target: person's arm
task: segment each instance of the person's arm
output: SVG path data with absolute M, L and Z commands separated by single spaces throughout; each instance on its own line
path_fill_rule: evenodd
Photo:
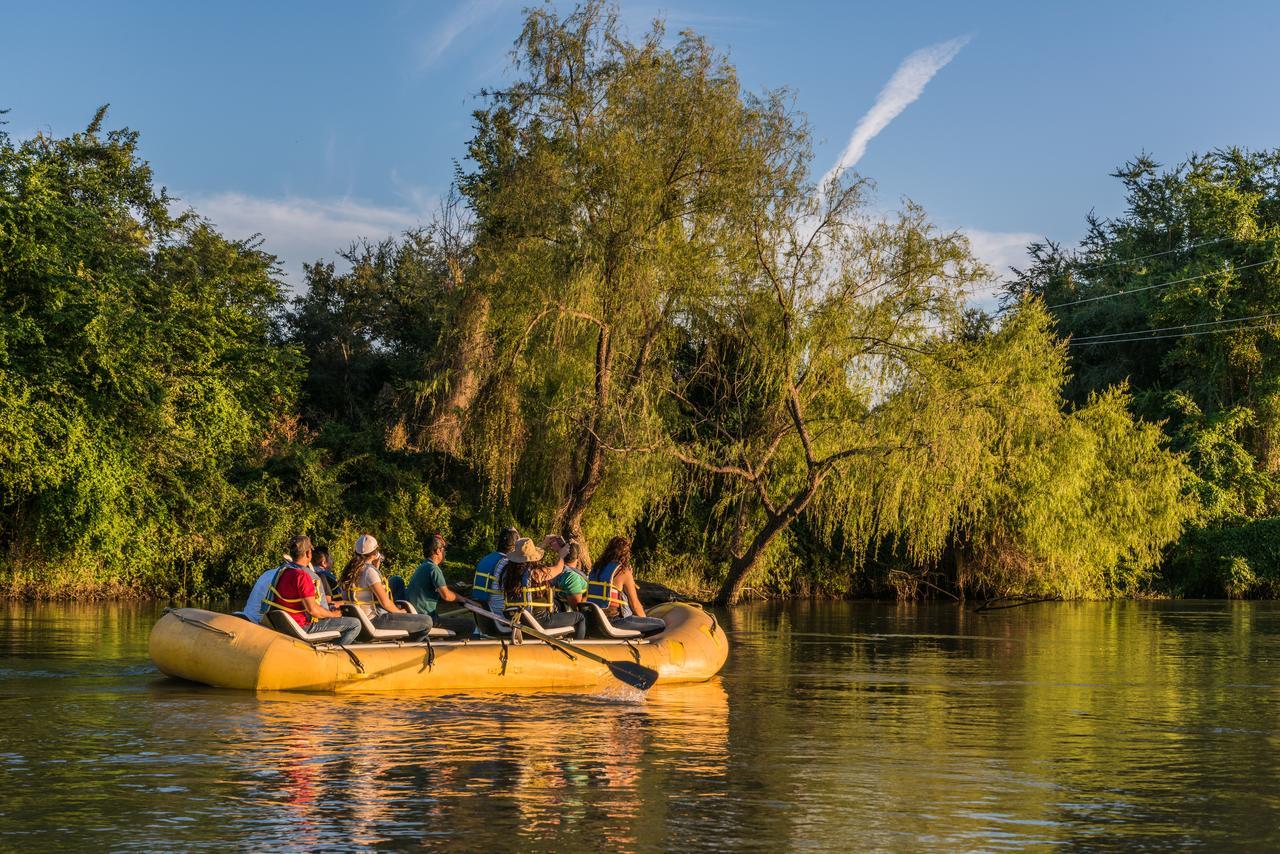
M 461 597 L 449 588 L 447 584 L 437 587 L 437 590 L 439 597 L 442 601 L 451 602 L 459 601 Z
M 341 611 L 332 611 L 321 606 L 317 598 L 313 595 L 302 595 L 303 606 L 308 615 L 314 619 L 319 619 L 335 617 L 342 617 Z
M 405 613 L 390 597 L 385 586 L 380 579 L 372 583 L 371 588 L 381 607 L 389 612 L 396 613 Z
M 634 572 L 629 568 L 620 571 L 623 575 L 620 585 L 629 602 L 633 615 L 639 617 L 645 617 L 646 613 L 638 595 L 638 591 L 634 579 Z

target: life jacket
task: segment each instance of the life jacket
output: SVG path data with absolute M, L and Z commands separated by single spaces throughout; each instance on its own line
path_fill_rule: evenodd
M 276 586 L 285 570 L 291 568 L 306 572 L 306 568 L 295 564 L 287 563 L 278 568 L 269 585 L 269 594 L 264 599 L 262 609 L 264 616 L 270 608 L 275 608 L 290 614 L 303 614 L 303 626 L 310 625 L 312 619 L 303 606 L 304 598 L 288 598 L 281 595 Z M 324 594 L 320 594 L 322 599 Z
M 588 576 L 587 601 L 600 607 L 606 614 L 613 616 L 623 612 L 627 605 L 621 589 L 613 580 L 620 567 L 617 562 L 611 562 L 601 567 L 593 567 Z
M 553 589 L 549 581 L 534 585 L 531 581 L 531 569 L 525 568 L 522 574 L 519 592 L 519 598 L 515 601 L 506 601 L 505 606 L 510 609 L 523 608 L 529 611 L 536 617 L 554 610 Z
M 485 560 L 482 558 L 481 562 L 477 564 L 472 584 L 472 597 L 485 602 L 493 594 L 499 592 L 498 576 L 506 562 L 505 557 L 500 556 L 489 571 L 480 569 Z
M 381 610 L 381 604 L 377 598 L 372 585 L 364 587 L 357 587 L 353 585 L 346 591 L 348 600 L 358 606 L 372 607 L 376 611 Z M 378 581 L 389 591 L 387 581 L 380 571 L 374 568 Z M 363 575 L 364 567 L 370 564 L 364 564 L 357 575 Z

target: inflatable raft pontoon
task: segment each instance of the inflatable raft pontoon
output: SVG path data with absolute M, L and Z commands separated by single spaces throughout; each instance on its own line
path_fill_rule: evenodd
M 358 643 L 344 646 L 311 644 L 240 617 L 191 608 L 169 610 L 152 629 L 148 650 L 154 663 L 164 674 L 217 687 L 264 691 L 351 692 L 422 690 L 452 691 L 555 688 L 596 689 L 617 684 L 608 667 L 573 652 L 575 647 L 616 662 L 632 662 L 658 672 L 658 683 L 700 682 L 714 677 L 726 660 L 729 645 L 713 615 L 695 606 L 668 602 L 649 611 L 667 622 L 664 632 L 638 640 L 593 640 L 565 642 L 555 647 L 526 635 L 520 644 L 508 639 L 473 638 L 422 642 Z

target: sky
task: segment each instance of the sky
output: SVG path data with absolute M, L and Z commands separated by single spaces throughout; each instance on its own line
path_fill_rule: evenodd
M 1193 152 L 1228 146 L 1280 147 L 1280 74 L 1273 58 L 1280 29 L 1280 4 L 1269 2 L 1196 3 L 1036 2 L 688 2 L 671 5 L 622 1 L 620 18 L 637 38 L 655 17 L 665 18 L 669 34 L 692 28 L 728 54 L 748 90 L 788 89 L 814 134 L 814 178 L 848 167 L 874 180 L 876 209 L 891 210 L 907 198 L 924 206 L 938 226 L 967 231 L 978 254 L 1000 270 L 1023 261 L 1026 242 L 1046 237 L 1071 244 L 1081 237 L 1088 212 L 1114 217 L 1124 209 L 1119 184 L 1109 173 L 1143 151 L 1170 165 Z M 11 137 L 71 133 L 86 126 L 99 105 L 110 103 L 107 126 L 134 128 L 159 183 L 235 239 L 260 232 L 296 287 L 303 262 L 330 258 L 357 238 L 379 239 L 429 219 L 447 192 L 471 133 L 471 112 L 482 105 L 480 91 L 509 79 L 509 57 L 527 3 L 499 0 L 268 3 L 70 2 L 27 3 L 5 0 L 0 21 L 0 101 Z

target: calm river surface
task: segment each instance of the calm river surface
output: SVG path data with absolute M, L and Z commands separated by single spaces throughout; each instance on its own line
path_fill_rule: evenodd
M 145 647 L 158 605 L 5 607 L 0 637 L 0 850 L 315 849 L 446 847 L 458 850 L 856 849 L 860 850 L 1280 846 L 1280 609 L 1273 603 L 1167 602 L 1103 604 L 1039 604 L 984 614 L 952 606 L 829 603 L 735 609 L 720 615 L 734 646 L 722 676 L 700 686 L 656 688 L 643 698 L 563 694 L 362 696 L 256 695 L 208 689 L 163 679 L 150 665 Z

